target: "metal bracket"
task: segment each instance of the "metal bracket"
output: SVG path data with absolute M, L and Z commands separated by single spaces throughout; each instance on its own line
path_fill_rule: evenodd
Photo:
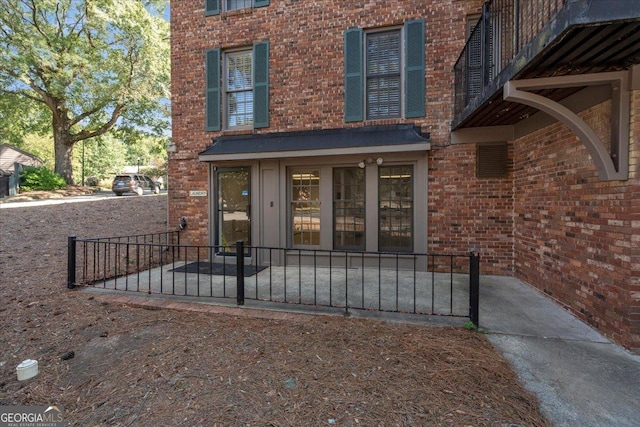
M 629 71 L 530 79 L 508 81 L 504 87 L 504 100 L 524 104 L 543 111 L 563 123 L 576 134 L 588 150 L 597 169 L 600 179 L 604 181 L 621 180 L 627 180 L 629 173 L 629 135 L 630 113 Z M 591 127 L 574 112 L 557 102 L 534 93 L 527 91 L 532 90 L 577 87 L 595 86 L 604 84 L 611 84 L 611 147 L 610 152 Z

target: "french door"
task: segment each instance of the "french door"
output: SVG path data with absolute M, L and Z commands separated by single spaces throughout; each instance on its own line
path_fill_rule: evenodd
M 221 168 L 215 171 L 215 182 L 217 193 L 216 210 L 216 240 L 219 253 L 236 254 L 236 241 L 243 241 L 245 246 L 249 246 L 251 242 L 251 197 L 250 184 L 251 180 L 249 168 Z

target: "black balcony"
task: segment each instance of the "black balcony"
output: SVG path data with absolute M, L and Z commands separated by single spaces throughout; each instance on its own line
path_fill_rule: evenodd
M 503 100 L 503 86 L 511 80 L 564 76 L 625 70 L 640 62 L 640 0 L 491 0 L 484 3 L 482 16 L 473 30 L 455 65 L 455 100 L 452 130 L 473 127 L 512 125 L 537 112 L 536 108 Z M 543 89 L 536 93 L 555 101 L 560 101 L 581 90 L 579 86 Z

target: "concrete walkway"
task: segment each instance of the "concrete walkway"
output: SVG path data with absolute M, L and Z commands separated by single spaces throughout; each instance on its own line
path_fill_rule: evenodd
M 608 340 L 536 290 L 512 278 L 504 277 L 486 276 L 481 278 L 480 299 L 480 327 L 488 331 L 488 339 L 512 365 L 527 388 L 538 396 L 542 409 L 555 426 L 614 426 L 640 426 L 640 356 L 634 355 Z

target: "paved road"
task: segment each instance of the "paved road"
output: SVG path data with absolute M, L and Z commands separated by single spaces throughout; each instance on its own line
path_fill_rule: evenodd
M 35 206 L 51 205 L 67 203 L 85 202 L 117 197 L 112 191 L 100 191 L 89 195 L 73 196 L 56 198 L 21 201 L 6 201 L 0 202 L 0 209 L 5 209 L 26 207 Z M 136 195 L 123 195 L 122 197 L 141 197 Z M 153 194 L 145 194 L 143 197 L 156 196 Z M 166 194 L 167 190 L 162 190 L 160 194 Z

